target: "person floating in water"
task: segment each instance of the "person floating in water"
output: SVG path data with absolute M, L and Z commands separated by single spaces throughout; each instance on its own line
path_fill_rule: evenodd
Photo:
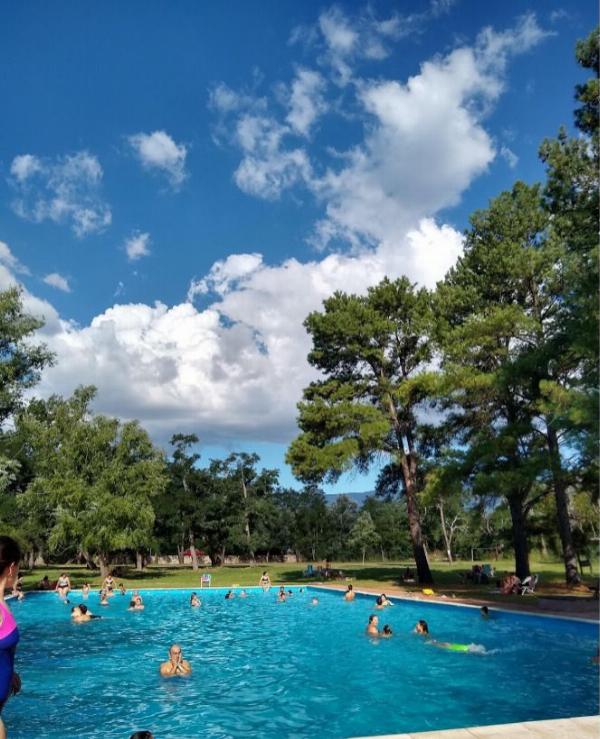
M 352 583 L 348 584 L 347 589 L 344 595 L 344 600 L 347 601 L 352 601 L 354 600 L 356 595 L 353 589 L 353 585 L 351 584 Z
M 182 650 L 178 644 L 173 644 L 169 650 L 169 659 L 160 665 L 160 672 L 161 676 L 166 677 L 185 676 L 190 674 L 192 670 L 190 663 L 187 660 L 183 659 Z
M 269 590 L 272 584 L 269 576 L 267 571 L 263 571 L 262 575 L 259 581 L 259 586 L 265 591 Z
M 91 613 L 88 608 L 85 604 L 80 604 L 80 605 L 72 607 L 71 612 L 71 617 L 74 623 L 83 623 L 88 622 L 92 620 L 102 618 L 99 616 L 97 616 Z
M 374 614 L 369 615 L 368 623 L 366 629 L 366 634 L 370 636 L 380 636 L 380 633 L 378 629 L 378 616 Z
M 313 597 L 311 600 L 311 605 L 314 606 L 318 605 L 319 603 L 319 601 L 317 597 Z
M 277 601 L 280 602 L 286 602 L 286 594 L 284 586 L 281 586 L 278 592 L 277 597 Z
M 139 595 L 138 591 L 134 591 L 132 598 L 131 598 L 128 610 L 133 611 L 140 611 L 144 609 L 144 605 L 142 597 Z
M 197 607 L 201 606 L 201 602 L 196 593 L 195 592 L 191 594 L 190 601 L 190 606 L 193 607 Z
M 481 653 L 485 651 L 484 648 L 479 645 L 471 644 L 465 644 L 446 642 L 441 642 L 431 638 L 427 622 L 421 618 L 417 623 L 414 630 L 416 633 L 426 637 L 428 643 L 439 648 L 445 649 L 456 652 L 476 652 Z
M 19 545 L 12 538 L 5 536 L 0 536 L 0 713 L 10 695 L 15 695 L 21 690 L 21 681 L 19 676 L 14 670 L 14 657 L 19 638 L 19 631 L 15 619 L 4 601 L 4 592 L 17 581 L 21 556 Z M 0 717 L 0 739 L 6 739 L 6 730 L 3 722 Z
M 235 593 L 231 590 L 229 590 L 224 597 L 228 600 L 236 598 L 235 597 Z
M 239 595 L 240 598 L 244 598 L 248 597 L 246 590 L 242 589 Z

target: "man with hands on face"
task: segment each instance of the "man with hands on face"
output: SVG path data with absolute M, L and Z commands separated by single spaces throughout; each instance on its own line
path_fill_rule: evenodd
M 169 650 L 169 659 L 161 664 L 160 669 L 160 673 L 162 677 L 184 676 L 191 673 L 191 666 L 187 660 L 183 659 L 181 647 L 177 644 L 173 644 Z

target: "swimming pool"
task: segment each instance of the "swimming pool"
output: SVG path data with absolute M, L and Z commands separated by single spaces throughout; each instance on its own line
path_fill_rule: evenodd
M 100 607 L 97 593 L 89 596 L 88 606 L 104 618 L 87 624 L 71 625 L 69 609 L 53 593 L 29 594 L 23 603 L 10 603 L 22 633 L 16 664 L 23 679 L 23 693 L 9 701 L 3 713 L 11 739 L 34 737 L 128 737 L 134 730 L 151 729 L 157 738 L 176 737 L 348 737 L 594 714 L 598 712 L 598 669 L 589 662 L 597 647 L 597 625 L 564 620 L 493 612 L 490 621 L 483 621 L 477 609 L 404 601 L 380 613 L 380 625 L 391 623 L 395 636 L 390 640 L 369 640 L 363 632 L 374 598 L 358 597 L 354 603 L 344 603 L 340 594 L 311 589 L 298 592 L 285 604 L 275 603 L 275 589 L 267 593 L 250 589 L 248 599 L 224 600 L 224 589 L 197 591 L 204 602 L 200 609 L 189 608 L 189 590 L 141 591 L 147 607 L 142 613 L 127 612 L 129 598 L 116 595 L 107 608 Z M 180 643 L 194 670 L 190 678 L 161 680 L 157 669 L 173 640 Z M 419 618 L 427 619 L 433 638 L 481 645 L 486 654 L 454 653 L 430 646 L 410 631 Z M 318 606 L 309 605 L 313 595 L 319 598 Z M 79 593 L 73 593 L 71 603 L 80 602 Z

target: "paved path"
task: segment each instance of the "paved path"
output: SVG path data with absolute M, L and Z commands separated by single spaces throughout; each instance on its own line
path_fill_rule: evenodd
M 600 732 L 600 717 L 593 716 L 566 719 L 538 721 L 496 725 L 458 729 L 389 735 L 383 735 L 379 737 L 371 737 L 370 739 L 534 739 L 598 739 Z M 368 739 L 365 737 L 357 739 Z

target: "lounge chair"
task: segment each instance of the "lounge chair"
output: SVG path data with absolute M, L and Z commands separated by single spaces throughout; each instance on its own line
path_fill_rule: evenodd
M 521 584 L 520 591 L 521 595 L 529 594 L 533 594 L 539 579 L 538 574 L 530 576 L 524 578 Z

